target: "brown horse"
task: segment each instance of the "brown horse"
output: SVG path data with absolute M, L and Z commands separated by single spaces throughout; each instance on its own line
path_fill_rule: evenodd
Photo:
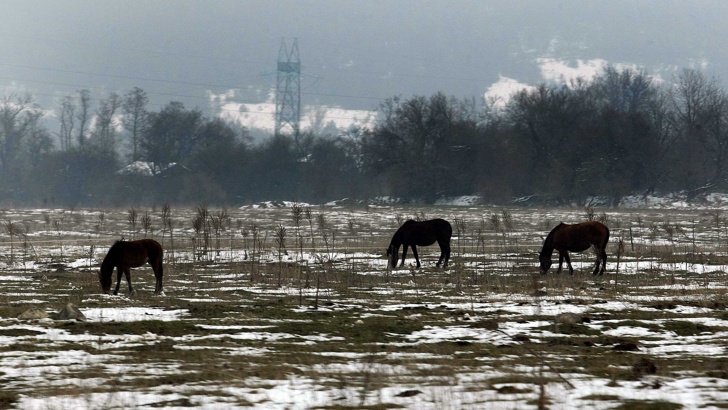
M 554 249 L 559 252 L 559 265 L 558 272 L 561 272 L 563 260 L 565 259 L 568 265 L 570 274 L 574 275 L 568 252 L 582 252 L 593 246 L 597 257 L 593 274 L 595 275 L 604 273 L 607 259 L 606 248 L 609 237 L 609 229 L 602 223 L 595 221 L 590 221 L 571 225 L 562 223 L 555 227 L 548 235 L 545 240 L 539 257 L 541 274 L 546 274 L 552 263 L 551 258 Z M 599 267 L 601 261 L 601 271 Z
M 149 262 L 153 270 L 156 280 L 155 294 L 160 294 L 162 290 L 163 266 L 162 262 L 163 256 L 163 251 L 161 245 L 156 241 L 152 239 L 143 239 L 132 241 L 116 241 L 109 250 L 100 267 L 99 276 L 100 283 L 103 293 L 109 293 L 111 287 L 113 270 L 117 268 L 117 280 L 114 295 L 118 295 L 122 274 L 124 274 L 127 280 L 130 293 L 134 293 L 131 281 L 130 268 L 134 268 L 139 267 Z
M 422 221 L 407 220 L 395 233 L 387 250 L 387 255 L 389 262 L 389 266 L 393 268 L 397 267 L 399 247 L 404 244 L 402 255 L 402 265 L 404 265 L 408 247 L 411 247 L 416 261 L 417 269 L 421 266 L 416 246 L 428 246 L 437 242 L 441 250 L 441 254 L 436 266 L 439 267 L 443 262 L 443 268 L 447 267 L 450 255 L 450 241 L 452 233 L 452 228 L 449 222 L 443 219 L 432 219 L 434 220 Z

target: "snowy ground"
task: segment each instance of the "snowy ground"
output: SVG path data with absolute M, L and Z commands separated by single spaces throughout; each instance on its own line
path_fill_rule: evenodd
M 289 203 L 267 203 L 227 211 L 229 218 L 217 232 L 211 229 L 206 252 L 202 233 L 191 228 L 197 210 L 173 210 L 173 235 L 161 230 L 160 210 L 150 210 L 153 229 L 146 233 L 166 245 L 165 295 L 153 296 L 154 281 L 148 267 L 132 270 L 137 294 L 113 296 L 98 294 L 97 266 L 114 239 L 145 236 L 141 224 L 132 227 L 124 210 L 2 210 L 0 220 L 12 223 L 0 238 L 0 408 L 35 409 L 193 408 L 228 409 L 387 408 L 437 409 L 608 408 L 641 404 L 665 408 L 723 408 L 728 399 L 728 286 L 725 277 L 728 266 L 728 226 L 720 204 L 695 208 L 660 204 L 659 209 L 597 209 L 593 217 L 605 219 L 612 231 L 607 276 L 591 277 L 592 253 L 572 256 L 577 274 L 538 276 L 536 262 L 543 236 L 558 222 L 578 222 L 588 217 L 585 209 L 507 209 L 478 206 L 468 199 L 457 206 L 418 207 L 340 205 L 310 206 L 297 225 Z M 410 217 L 444 217 L 454 224 L 452 266 L 447 270 L 434 269 L 438 247 L 422 248 L 423 269 L 387 271 L 383 251 L 399 222 Z M 70 301 L 83 311 L 86 322 L 55 321 L 55 314 Z M 50 318 L 24 321 L 16 317 L 29 308 L 41 308 Z M 275 239 L 285 227 L 284 247 Z

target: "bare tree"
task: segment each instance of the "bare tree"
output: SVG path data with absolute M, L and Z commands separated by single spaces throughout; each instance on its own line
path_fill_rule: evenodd
M 61 102 L 61 110 L 59 118 L 60 124 L 60 128 L 58 134 L 61 150 L 68 151 L 72 146 L 73 142 L 73 134 L 75 123 L 75 105 L 71 96 L 65 96 Z
M 90 91 L 85 89 L 78 91 L 79 97 L 79 110 L 76 117 L 79 122 L 78 134 L 77 135 L 79 148 L 83 149 L 85 146 L 87 135 L 87 131 L 90 120 Z
M 163 166 L 186 159 L 195 151 L 202 136 L 201 130 L 206 121 L 199 109 L 187 110 L 181 102 L 170 102 L 159 112 L 149 113 L 149 123 L 140 142 L 140 146 L 144 151 L 144 155 L 147 160 Z
M 23 141 L 37 125 L 41 115 L 34 103 L 33 97 L 29 94 L 21 96 L 15 95 L 4 96 L 0 101 L 0 168 L 3 172 L 3 175 L 7 175 L 11 167 L 20 153 L 23 146 Z
M 146 107 L 148 103 L 148 98 L 145 91 L 136 87 L 126 94 L 122 103 L 123 117 L 122 123 L 124 127 L 129 133 L 131 145 L 131 160 L 136 161 L 141 159 L 140 144 L 142 136 L 147 126 L 147 121 L 148 113 Z
M 115 153 L 116 145 L 116 126 L 114 122 L 114 117 L 120 105 L 121 101 L 119 95 L 112 92 L 108 98 L 100 101 L 96 114 L 96 121 L 94 125 L 94 132 L 95 142 L 100 147 L 102 152 L 111 153 Z
M 726 162 L 728 158 L 728 97 L 715 78 L 710 78 L 700 71 L 687 69 L 679 74 L 672 96 L 675 127 L 681 135 L 680 156 L 690 168 L 685 174 L 694 178 L 686 182 L 691 195 L 697 195 L 723 182 L 726 177 Z

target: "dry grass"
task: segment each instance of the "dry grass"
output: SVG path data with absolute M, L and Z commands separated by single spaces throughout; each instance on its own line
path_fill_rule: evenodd
M 387 221 L 370 210 L 293 209 L 229 211 L 207 209 L 177 210 L 165 207 L 161 210 L 128 210 L 2 211 L 0 220 L 23 221 L 30 243 L 19 247 L 16 229 L 2 237 L 7 248 L 13 240 L 12 255 L 2 251 L 0 262 L 16 262 L 3 273 L 30 278 L 0 295 L 0 318 L 13 318 L 32 305 L 24 293 L 30 290 L 46 309 L 57 310 L 69 301 L 83 308 L 137 306 L 188 310 L 189 317 L 169 322 L 139 321 L 124 323 L 62 323 L 49 325 L 74 335 L 133 337 L 156 336 L 152 341 L 118 351 L 81 342 L 59 343 L 30 341 L 36 330 L 0 329 L 0 335 L 18 339 L 16 344 L 0 346 L 0 355 L 23 351 L 51 356 L 72 350 L 116 354 L 111 363 L 90 363 L 74 371 L 75 379 L 114 379 L 95 388 L 93 392 L 176 390 L 171 386 L 186 386 L 189 398 L 197 392 L 225 396 L 225 388 L 259 389 L 295 377 L 316 381 L 323 389 L 357 390 L 359 395 L 340 407 L 389 408 L 398 405 L 376 398 L 385 387 L 398 386 L 411 391 L 431 386 L 459 386 L 457 391 L 490 391 L 505 399 L 525 394 L 527 407 L 548 408 L 553 402 L 548 393 L 554 385 L 567 386 L 573 373 L 610 380 L 617 385 L 644 377 L 644 370 L 635 370 L 635 360 L 641 357 L 656 364 L 655 374 L 666 377 L 689 374 L 728 379 L 728 359 L 704 360 L 676 355 L 656 358 L 645 352 L 645 337 L 604 335 L 604 331 L 625 326 L 681 336 L 695 336 L 728 330 L 687 321 L 684 314 L 674 312 L 677 305 L 705 308 L 701 316 L 726 320 L 725 272 L 700 271 L 704 263 L 720 265 L 728 262 L 721 244 L 728 240 L 713 218 L 700 219 L 700 215 L 649 213 L 590 213 L 591 217 L 607 219 L 613 227 L 612 238 L 623 238 L 620 273 L 591 277 L 592 254 L 574 256 L 576 275 L 536 275 L 536 254 L 554 211 L 515 210 L 397 209 Z M 145 236 L 157 238 L 166 247 L 165 297 L 153 297 L 154 278 L 146 267 L 132 271 L 138 294 L 130 298 L 99 298 L 96 268 L 108 246 L 122 235 L 129 239 Z M 422 249 L 423 269 L 385 272 L 383 253 L 397 220 L 437 214 L 458 222 L 450 270 L 434 269 L 437 247 Z M 548 322 L 516 336 L 507 336 L 508 343 L 485 342 L 472 335 L 429 343 L 412 342 L 410 336 L 426 329 L 455 327 L 473 330 L 473 335 L 495 333 L 507 323 Z M 613 395 L 593 395 L 584 399 L 611 403 L 623 409 L 680 408 L 675 403 L 629 401 Z M 592 307 L 575 322 L 561 322 L 538 309 L 551 304 Z M 474 306 L 497 301 L 533 306 L 531 314 L 514 317 L 510 312 L 488 312 Z M 29 387 L 21 378 L 0 394 L 0 408 L 10 408 Z M 63 387 L 35 385 L 33 397 L 89 394 Z M 605 312 L 598 305 L 614 300 L 639 307 Z M 448 407 L 454 404 L 455 389 L 431 400 Z M 108 372 L 109 365 L 130 366 L 122 379 Z M 194 405 L 191 401 L 159 402 L 157 407 Z M 261 338 L 245 338 L 254 329 L 264 329 Z M 238 354 L 240 348 L 259 349 L 261 354 Z M 608 319 L 600 330 L 589 326 L 590 322 Z M 636 274 L 625 269 L 637 260 L 641 263 Z M 91 256 L 87 265 L 69 264 Z M 572 218 L 584 218 L 583 211 L 574 210 Z M 609 253 L 615 255 L 617 241 L 613 241 Z M 139 362 L 157 370 L 151 374 Z M 251 405 L 239 398 L 237 406 Z

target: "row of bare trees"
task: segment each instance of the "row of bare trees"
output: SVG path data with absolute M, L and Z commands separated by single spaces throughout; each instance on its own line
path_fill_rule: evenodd
M 364 135 L 361 152 L 364 171 L 377 178 L 376 190 L 383 194 L 431 201 L 438 197 L 481 193 L 487 201 L 504 202 L 523 197 L 550 203 L 582 203 L 590 197 L 600 197 L 616 204 L 626 194 L 683 191 L 694 197 L 716 190 L 728 190 L 728 93 L 718 80 L 696 70 L 683 70 L 670 82 L 658 81 L 641 71 L 608 69 L 600 77 L 556 86 L 546 84 L 519 92 L 504 106 L 488 106 L 486 112 L 478 112 L 470 101 L 448 98 L 442 94 L 405 100 L 394 98 L 382 105 L 380 122 L 372 131 Z
M 694 198 L 712 190 L 728 190 L 728 93 L 719 81 L 698 70 L 686 69 L 668 81 L 658 81 L 643 71 L 608 69 L 600 77 L 559 85 L 545 84 L 519 92 L 502 106 L 457 98 L 438 93 L 431 96 L 392 97 L 379 106 L 379 117 L 373 129 L 351 129 L 339 135 L 301 134 L 298 138 L 276 135 L 254 145 L 245 127 L 219 118 L 206 118 L 199 109 L 188 109 L 180 102 L 170 102 L 158 111 L 149 111 L 147 94 L 139 88 L 94 102 L 86 89 L 60 100 L 56 131 L 47 129 L 46 112 L 35 104 L 32 96 L 9 95 L 0 99 L 0 201 L 16 204 L 42 203 L 108 205 L 176 203 L 225 204 L 277 199 L 318 202 L 347 197 L 366 199 L 377 196 L 390 196 L 406 200 L 432 202 L 441 197 L 480 194 L 489 202 L 507 202 L 520 197 L 551 203 L 581 203 L 595 195 L 615 203 L 626 194 L 684 191 Z M 156 176 L 123 175 L 116 171 L 136 160 L 154 164 Z

